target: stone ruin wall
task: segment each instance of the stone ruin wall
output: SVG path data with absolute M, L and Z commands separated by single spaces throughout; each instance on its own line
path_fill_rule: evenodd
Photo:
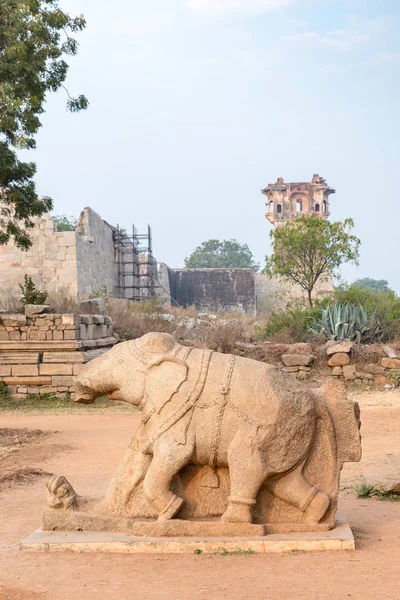
M 113 334 L 113 325 L 110 317 L 103 315 L 43 314 L 31 317 L 21 314 L 0 313 L 0 381 L 4 381 L 15 398 L 22 399 L 28 394 L 45 395 L 45 394 L 72 395 L 74 390 L 74 382 L 83 364 L 114 345 L 117 341 Z
M 85 208 L 81 215 L 76 231 L 58 232 L 52 218 L 48 215 L 36 220 L 35 227 L 31 232 L 32 246 L 28 251 L 21 250 L 12 243 L 0 246 L 0 296 L 20 296 L 19 284 L 23 283 L 25 274 L 31 277 L 37 287 L 51 295 L 60 294 L 75 300 L 85 298 L 104 287 L 111 293 L 115 292 L 118 283 L 117 279 L 118 271 L 114 256 L 113 229 L 99 215 L 89 208 Z
M 274 309 L 285 306 L 289 299 L 305 298 L 305 294 L 298 286 L 285 283 L 276 278 L 271 278 L 248 269 L 172 269 L 161 262 L 158 274 L 158 286 L 156 290 L 157 295 L 163 302 L 187 307 L 193 305 L 202 310 L 228 312 L 240 312 L 253 316 L 258 313 L 267 313 Z M 319 296 L 331 293 L 333 289 L 332 278 L 316 286 L 313 296 Z
M 172 269 L 161 263 L 158 272 L 156 260 L 151 266 L 146 265 L 147 257 L 140 254 L 138 274 L 132 272 L 133 246 L 128 237 L 120 247 L 120 270 L 119 274 L 114 237 L 115 229 L 90 208 L 84 208 L 75 231 L 59 233 L 49 214 L 37 220 L 32 233 L 32 247 L 27 251 L 20 250 L 12 243 L 0 247 L 0 301 L 7 301 L 8 296 L 20 297 L 19 283 L 23 283 L 25 274 L 31 276 L 37 288 L 48 293 L 50 299 L 55 295 L 67 297 L 74 301 L 81 300 L 92 296 L 106 288 L 111 296 L 130 298 L 139 293 L 141 299 L 150 295 L 150 290 L 145 287 L 146 281 L 152 279 L 155 284 L 155 293 L 162 302 L 184 306 L 194 305 L 208 311 L 241 312 L 251 315 L 268 312 L 272 309 L 284 305 L 288 299 L 305 296 L 297 286 L 291 286 L 263 275 L 254 273 L 249 269 Z M 332 291 L 332 280 L 318 285 L 317 294 L 326 294 Z M 146 269 L 150 274 L 149 278 L 144 276 Z
M 168 269 L 169 287 L 172 299 L 178 304 L 185 307 L 193 305 L 202 310 L 211 311 L 234 312 L 242 312 L 253 316 L 256 311 L 256 302 L 254 276 L 252 269 Z

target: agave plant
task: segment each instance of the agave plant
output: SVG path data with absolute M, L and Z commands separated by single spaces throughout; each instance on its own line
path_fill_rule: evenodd
M 368 315 L 364 307 L 347 304 L 341 304 L 336 302 L 332 307 L 328 305 L 326 309 L 322 309 L 322 314 L 320 319 L 314 319 L 311 329 L 312 332 L 321 335 L 325 335 L 328 339 L 335 340 L 349 340 L 361 343 L 377 341 L 381 339 L 384 332 L 376 313 Z

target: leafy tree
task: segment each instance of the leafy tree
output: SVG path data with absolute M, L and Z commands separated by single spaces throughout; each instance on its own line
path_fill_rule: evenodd
M 19 284 L 22 293 L 21 302 L 23 305 L 30 304 L 40 305 L 45 303 L 47 298 L 47 293 L 41 292 L 37 289 L 31 277 L 25 274 L 24 280 L 24 284 Z
M 64 215 L 55 215 L 51 217 L 53 221 L 57 227 L 57 231 L 74 231 L 77 224 L 77 219 L 70 215 L 71 216 Z
M 353 219 L 347 219 L 343 222 L 331 222 L 318 217 L 303 215 L 281 227 L 271 231 L 270 235 L 273 245 L 273 252 L 271 256 L 266 258 L 266 265 L 263 272 L 271 276 L 278 276 L 291 283 L 297 284 L 307 293 L 310 306 L 313 307 L 312 292 L 318 281 L 326 281 L 329 276 L 337 274 L 339 267 L 344 263 L 352 262 L 358 264 L 360 240 L 350 233 L 354 226 Z
M 84 17 L 72 17 L 60 9 L 57 0 L 1 0 L 0 5 L 0 244 L 5 244 L 12 238 L 21 249 L 30 248 L 29 229 L 33 227 L 32 219 L 52 209 L 52 200 L 47 197 L 39 198 L 33 180 L 36 170 L 35 164 L 21 162 L 13 149 L 31 149 L 36 147 L 35 137 L 41 125 L 40 120 L 48 93 L 57 91 L 63 84 L 67 76 L 68 66 L 63 56 L 77 54 L 78 42 L 71 36 L 85 27 Z M 72 112 L 87 108 L 88 102 L 85 97 L 72 98 L 68 94 L 67 109 Z
M 209 240 L 204 242 L 194 250 L 190 256 L 184 259 L 185 267 L 190 268 L 249 268 L 256 272 L 259 270 L 259 265 L 254 261 L 254 257 L 247 244 L 242 245 L 235 240 Z
M 361 278 L 363 279 L 358 279 L 351 284 L 351 285 L 360 289 L 368 289 L 376 291 L 388 292 L 389 290 L 388 281 L 384 280 L 379 280 L 368 278 Z

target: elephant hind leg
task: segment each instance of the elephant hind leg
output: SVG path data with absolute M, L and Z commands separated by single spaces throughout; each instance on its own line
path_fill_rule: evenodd
M 229 503 L 227 509 L 221 517 L 221 521 L 232 522 L 252 522 L 252 512 L 253 508 L 256 503 L 256 497 L 260 488 L 268 475 L 259 452 L 252 444 L 251 437 L 244 432 L 239 432 L 232 442 L 228 452 L 228 460 L 230 483 L 230 490 Z
M 274 495 L 295 506 L 305 513 L 306 522 L 317 523 L 322 519 L 330 505 L 330 498 L 326 493 L 311 485 L 304 476 L 302 472 L 304 463 L 301 463 L 297 468 L 283 476 L 268 486 Z

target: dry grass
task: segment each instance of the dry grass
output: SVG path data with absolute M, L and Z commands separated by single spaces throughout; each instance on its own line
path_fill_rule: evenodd
M 13 313 L 21 312 L 22 308 L 21 302 L 20 300 L 20 296 L 15 295 L 11 292 L 4 292 L 0 297 L 0 310 L 8 312 Z
M 54 312 L 64 314 L 72 313 L 76 313 L 78 306 L 78 302 L 69 295 L 68 288 L 61 288 L 56 292 L 49 294 L 46 303 L 52 307 Z
M 354 344 L 352 351 L 352 362 L 356 364 L 379 364 L 382 358 L 386 356 L 380 344 L 373 344 L 369 345 L 365 344 Z
M 135 339 L 149 332 L 157 332 L 172 333 L 175 329 L 175 323 L 171 323 L 162 316 L 162 313 L 154 312 L 138 312 L 145 307 L 148 311 L 153 305 L 146 304 L 144 307 L 142 302 L 135 302 L 116 299 L 110 299 L 107 303 L 108 314 L 112 319 L 114 323 L 114 330 L 119 334 L 121 338 L 126 340 Z
M 235 342 L 244 341 L 246 337 L 246 326 L 240 321 L 224 322 L 220 320 L 214 325 L 204 331 L 204 342 L 205 346 L 216 351 L 226 353 L 231 353 L 235 348 Z

